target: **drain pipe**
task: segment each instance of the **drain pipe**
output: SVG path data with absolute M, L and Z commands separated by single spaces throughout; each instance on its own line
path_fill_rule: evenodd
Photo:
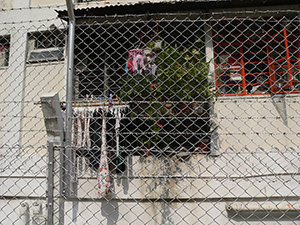
M 238 202 L 236 202 L 234 203 L 229 204 L 231 203 L 226 204 L 226 209 L 229 211 L 241 212 L 244 211 L 249 211 L 253 212 L 258 211 L 283 211 L 281 212 L 290 211 L 299 211 L 300 209 L 300 204 L 298 203 L 292 204 L 288 202 L 281 202 L 277 204 L 275 203 L 270 202 L 266 202 L 261 204 L 253 202 L 245 204 Z
M 30 221 L 29 206 L 30 205 L 26 202 L 22 202 L 24 203 L 21 203 L 20 214 L 20 225 L 29 225 Z

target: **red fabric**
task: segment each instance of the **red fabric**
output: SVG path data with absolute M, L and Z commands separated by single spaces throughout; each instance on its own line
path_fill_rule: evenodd
M 129 58 L 127 66 L 129 73 L 133 73 L 133 61 L 132 56 L 129 55 Z

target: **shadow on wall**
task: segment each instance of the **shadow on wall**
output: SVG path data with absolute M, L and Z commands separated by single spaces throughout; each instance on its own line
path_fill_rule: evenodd
M 109 200 L 111 201 L 106 201 L 101 203 L 101 213 L 103 217 L 107 218 L 107 225 L 115 225 L 117 223 L 119 216 L 119 211 L 118 202 L 115 200 Z

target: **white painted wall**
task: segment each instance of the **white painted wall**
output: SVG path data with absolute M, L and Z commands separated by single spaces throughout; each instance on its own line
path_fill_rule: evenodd
M 0 3 L 0 8 L 3 9 L 8 10 L 6 9 L 11 9 L 13 6 L 13 0 L 1 0 Z
M 40 146 L 47 144 L 47 140 L 44 121 L 42 111 L 39 105 L 34 105 L 33 101 L 34 103 L 40 101 L 40 96 L 41 96 L 47 93 L 58 92 L 61 99 L 64 95 L 65 88 L 64 83 L 65 76 L 64 62 L 63 61 L 59 62 L 54 62 L 51 64 L 47 63 L 43 64 L 35 64 L 26 67 L 26 73 L 24 81 L 24 94 L 23 115 L 22 125 L 21 144 L 24 148 L 28 147 L 26 153 L 30 155 L 34 154 Z M 43 151 L 37 152 L 42 155 L 47 153 Z
M 59 28 L 65 28 L 62 24 L 61 20 L 57 20 L 57 15 L 53 8 L 32 9 L 26 8 L 21 10 L 19 9 L 0 12 L 0 16 L 5 19 L 5 23 L 0 23 L 0 35 L 10 35 L 10 48 L 9 65 L 5 70 L 1 69 L 1 76 L 3 79 L 1 95 L 2 99 L 6 102 L 1 109 L 2 123 L 2 130 L 7 132 L 0 133 L 0 140 L 6 147 L 11 149 L 3 153 L 12 155 L 19 154 L 19 145 L 31 145 L 31 151 L 27 153 L 32 154 L 33 149 L 39 145 L 44 145 L 46 142 L 44 137 L 44 133 L 39 131 L 44 129 L 42 123 L 43 119 L 41 115 L 41 111 L 37 109 L 39 107 L 33 105 L 33 101 L 39 101 L 39 96 L 48 91 L 52 91 L 60 92 L 60 96 L 64 97 L 63 88 L 65 85 L 64 72 L 63 70 L 64 62 L 60 62 L 59 64 L 43 65 L 27 68 L 26 62 L 27 54 L 27 34 L 31 32 L 42 31 L 49 29 L 50 25 L 54 24 Z M 18 2 L 14 2 L 14 7 L 22 7 L 20 6 L 15 6 Z M 21 102 L 25 100 L 27 103 Z M 22 134 L 20 131 L 22 128 Z
M 284 196 L 291 198 L 291 202 L 297 202 L 300 194 L 298 168 L 300 163 L 298 153 L 299 139 L 295 133 L 299 132 L 298 116 L 299 112 L 299 97 L 290 95 L 287 99 L 288 126 L 280 119 L 275 118 L 279 115 L 269 98 L 263 96 L 252 98 L 218 98 L 215 107 L 216 118 L 219 123 L 220 147 L 221 155 L 215 158 L 201 155 L 193 155 L 190 159 L 184 160 L 173 158 L 167 163 L 158 158 L 150 157 L 136 157 L 128 158 L 126 175 L 128 179 L 115 177 L 114 183 L 115 191 L 111 201 L 99 200 L 96 194 L 96 187 L 97 183 L 95 176 L 85 173 L 81 174 L 78 180 L 78 196 L 86 200 L 78 203 L 78 211 L 72 202 L 66 202 L 65 224 L 85 224 L 88 218 L 90 224 L 99 224 L 99 220 L 106 224 L 142 224 L 146 222 L 150 224 L 175 224 L 181 222 L 187 224 L 199 223 L 208 224 L 244 224 L 244 219 L 231 219 L 225 209 L 226 201 L 231 198 L 240 197 L 250 201 L 258 197 L 280 198 Z M 17 119 L 0 121 L 0 125 L 4 131 L 13 127 L 15 139 L 5 134 L 5 143 L 12 145 L 18 143 L 32 145 L 21 156 L 11 157 L 1 157 L 0 195 L 7 199 L 0 201 L 0 218 L 4 218 L 2 225 L 18 224 L 20 205 L 29 196 L 33 198 L 45 198 L 46 184 L 46 173 L 47 163 L 44 133 L 38 131 L 43 128 L 41 109 L 30 102 L 23 105 L 14 102 L 5 111 L 0 108 L 1 115 L 18 115 Z M 22 23 L 22 27 L 13 30 L 10 25 L 5 25 L 12 36 L 11 52 L 13 61 L 9 68 L 0 70 L 0 77 L 6 79 L 7 83 L 1 83 L 4 92 L 0 92 L 0 97 L 12 101 L 39 101 L 38 96 L 46 92 L 58 91 L 62 97 L 65 84 L 63 64 L 57 64 L 34 66 L 26 66 L 24 58 L 26 57 L 26 32 L 42 29 L 60 21 L 56 20 L 44 21 L 44 19 L 55 18 L 56 14 L 53 9 L 41 9 L 0 12 L 1 18 L 6 18 L 6 22 L 19 21 L 42 20 L 34 23 Z M 158 196 L 171 200 L 176 197 L 179 201 L 168 204 L 162 201 L 154 202 Z M 19 128 L 25 129 L 34 128 L 37 132 L 29 132 L 19 137 Z M 259 137 L 250 133 L 263 130 L 267 132 Z M 14 7 L 29 4 L 20 0 L 15 2 Z M 31 6 L 37 6 L 39 1 L 31 1 Z M 267 134 L 272 132 L 280 133 L 275 137 Z M 246 145 L 250 152 L 240 151 Z M 290 221 L 284 220 L 279 224 L 290 224 Z M 265 224 L 274 224 L 273 220 L 263 222 Z M 259 220 L 253 220 L 248 223 L 258 224 Z M 246 117 L 255 118 L 250 123 Z M 250 132 L 249 136 L 240 134 L 244 132 Z M 20 115 L 29 116 L 20 120 Z M 270 147 L 277 147 L 278 149 L 270 150 Z M 264 120 L 261 115 L 268 115 Z M 240 116 L 237 121 L 234 116 Z M 232 151 L 226 151 L 230 146 Z M 28 205 L 33 205 L 31 199 Z M 287 147 L 294 147 L 295 151 Z M 143 199 L 148 199 L 148 201 L 139 201 Z M 229 136 L 228 132 L 235 134 Z M 42 145 L 42 150 L 37 146 Z M 258 150 L 258 146 L 264 148 Z M 185 201 L 191 199 L 190 203 Z
M 16 8 L 28 8 L 29 6 L 30 0 L 13 0 L 13 7 Z
M 20 134 L 21 124 L 22 111 L 23 85 L 25 65 L 26 51 L 26 30 L 23 26 L 16 25 L 14 28 L 10 29 L 10 44 L 9 65 L 7 71 L 8 74 L 6 82 L 7 86 L 5 90 L 6 96 L 5 102 L 7 102 L 4 109 L 3 129 L 6 131 L 3 135 L 3 141 L 10 151 L 5 152 L 13 155 L 17 153 L 19 149 Z
M 265 96 L 253 97 L 249 96 L 243 97 L 220 97 L 216 100 L 215 107 L 216 119 L 218 126 L 217 132 L 219 137 L 220 152 L 231 151 L 238 152 L 245 148 L 251 151 L 261 148 L 268 150 L 275 148 L 283 151 L 288 148 L 293 148 L 299 150 L 300 142 L 299 132 L 300 128 L 299 118 L 300 110 L 299 102 L 300 98 L 298 94 L 286 96 L 286 103 L 287 125 L 285 122 L 273 102 L 271 96 Z M 277 103 L 279 107 L 283 107 L 283 103 Z M 280 100 L 276 99 L 274 100 L 277 102 Z
M 282 196 L 287 200 L 283 201 L 293 206 L 299 201 L 300 187 L 298 183 L 300 176 L 296 174 L 300 163 L 297 151 L 262 151 L 253 153 L 224 153 L 217 158 L 201 155 L 192 155 L 190 159 L 181 160 L 175 157 L 168 159 L 149 156 L 145 157 L 136 156 L 127 158 L 125 176 L 114 176 L 114 192 L 106 199 L 100 200 L 97 195 L 97 184 L 96 177 L 88 172 L 83 168 L 78 179 L 78 196 L 81 201 L 65 201 L 65 224 L 85 224 L 88 220 L 88 224 L 143 224 L 147 223 L 153 224 L 244 224 L 244 218 L 235 213 L 231 213 L 226 210 L 226 203 L 237 202 L 236 197 L 242 204 L 253 203 L 262 204 L 273 203 L 282 203 Z M 5 200 L 0 200 L 0 218 L 5 218 L 3 225 L 17 224 L 21 202 L 26 199 L 32 206 L 32 200 L 28 201 L 27 196 L 45 199 L 46 187 L 45 166 L 46 158 L 40 159 L 36 158 L 27 158 L 18 171 L 11 172 L 16 168 L 7 159 L 5 165 L 1 165 L 0 169 L 5 169 L 4 175 L 10 175 L 9 179 L 1 176 L 0 194 L 8 199 L 14 197 L 9 206 Z M 251 224 L 261 223 L 254 214 L 247 222 Z M 282 217 L 278 224 L 291 224 L 289 217 Z M 274 211 L 271 215 L 278 218 L 284 212 Z M 274 224 L 274 220 L 265 220 L 264 224 Z M 292 212 L 285 211 L 284 214 L 292 216 Z M 43 167 L 44 171 L 36 170 Z M 7 219 L 4 215 L 11 215 Z M 161 197 L 165 200 L 156 200 Z M 294 222 L 299 225 L 299 220 Z M 32 217 L 32 207 L 30 211 Z
M 63 5 L 67 3 L 66 2 L 65 0 L 31 0 L 30 2 L 30 6 L 32 7 L 47 6 Z
M 1 68 L 0 71 L 0 79 L 2 82 L 0 84 L 0 90 L 6 90 L 7 86 L 7 84 L 6 82 L 8 73 L 7 72 L 7 68 Z M 4 115 L 5 104 L 1 101 L 0 104 L 0 117 L 3 118 L 4 118 L 5 113 Z M 0 99 L 6 99 L 6 92 L 2 91 L 0 91 Z M 0 130 L 5 131 L 4 128 L 4 124 L 2 119 L 0 119 Z M 3 146 L 4 142 L 3 141 L 3 135 L 4 134 L 0 135 L 0 146 Z M 0 151 L 0 156 L 2 153 L 2 148 Z

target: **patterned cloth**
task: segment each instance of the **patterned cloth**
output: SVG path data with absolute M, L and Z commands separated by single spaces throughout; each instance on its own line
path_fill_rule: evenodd
M 106 125 L 105 110 L 103 110 L 102 129 L 102 136 L 101 155 L 100 162 L 97 176 L 98 184 L 98 193 L 100 199 L 109 193 L 112 192 L 113 186 L 113 182 L 110 176 L 108 158 L 108 154 L 106 142 Z
M 90 125 L 90 121 L 93 115 L 93 111 L 92 111 L 88 108 L 77 108 L 73 109 L 73 114 L 74 118 L 72 124 L 72 135 L 73 133 L 72 140 L 73 146 L 77 147 L 78 148 L 88 148 L 88 150 L 91 146 L 90 133 L 89 129 Z
M 97 172 L 97 179 L 98 183 L 97 188 L 99 198 L 101 198 L 113 191 L 113 181 L 110 175 L 109 167 L 108 152 L 106 136 L 106 117 L 109 112 L 116 120 L 115 128 L 116 130 L 116 144 L 117 156 L 121 155 L 120 154 L 119 143 L 119 135 L 120 121 L 122 118 L 122 111 L 129 106 L 125 105 L 120 105 L 114 106 L 110 99 L 108 106 L 95 106 L 91 107 L 81 106 L 74 106 L 73 110 L 72 135 L 73 133 L 72 140 L 73 146 L 77 148 L 90 149 L 92 148 L 90 133 L 91 119 L 93 119 L 94 112 L 101 112 L 102 116 L 102 121 L 101 144 L 101 155 L 99 165 Z M 75 163 L 76 159 L 75 157 L 74 161 Z

